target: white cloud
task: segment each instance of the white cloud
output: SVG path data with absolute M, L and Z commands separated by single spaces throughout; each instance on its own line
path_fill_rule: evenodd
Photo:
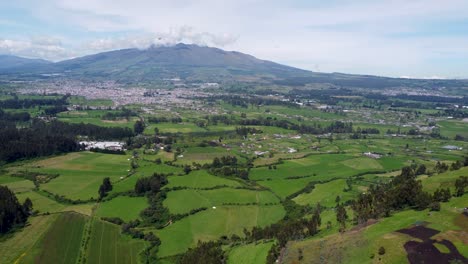
M 227 45 L 235 43 L 238 37 L 227 34 L 217 35 L 207 32 L 196 32 L 192 27 L 185 26 L 176 30 L 172 29 L 166 32 L 152 33 L 136 35 L 130 35 L 122 37 L 110 38 L 104 38 L 93 40 L 83 44 L 82 48 L 85 50 L 96 51 L 101 51 L 128 48 L 138 48 L 143 49 L 153 45 L 157 46 L 164 45 L 173 45 L 179 43 L 188 43 L 206 46 L 212 46 L 223 47 Z
M 24 57 L 29 58 L 42 58 L 50 60 L 57 60 L 61 59 L 65 57 L 69 57 L 73 56 L 72 53 L 62 46 L 61 41 L 54 37 L 41 36 L 37 36 L 30 39 L 22 40 L 0 39 L 0 54 L 10 54 Z
M 90 33 L 86 39 L 76 39 L 61 45 L 49 43 L 53 47 L 66 47 L 62 57 L 78 55 L 107 50 L 134 47 L 142 48 L 151 45 L 165 45 L 182 42 L 213 46 L 249 53 L 258 57 L 313 70 L 348 72 L 398 76 L 402 75 L 425 76 L 437 75 L 458 76 L 465 74 L 460 64 L 442 65 L 438 61 L 452 57 L 468 59 L 468 37 L 465 33 L 457 36 L 441 36 L 414 34 L 427 23 L 452 22 L 468 18 L 468 0 L 398 0 L 376 1 L 369 0 L 345 1 L 296 1 L 240 0 L 233 1 L 203 0 L 198 1 L 180 0 L 165 1 L 161 0 L 44 0 L 39 2 L 24 0 L 18 0 L 21 6 L 31 10 L 32 15 L 51 24 L 58 24 L 71 29 Z M 408 37 L 397 37 L 404 33 Z

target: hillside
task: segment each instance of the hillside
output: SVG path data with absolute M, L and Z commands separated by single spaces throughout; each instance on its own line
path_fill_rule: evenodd
M 381 89 L 396 88 L 424 89 L 437 90 L 444 94 L 444 89 L 449 89 L 457 94 L 463 93 L 468 85 L 467 80 L 441 80 L 394 78 L 366 75 L 360 75 L 340 73 L 320 73 L 300 69 L 257 58 L 250 55 L 235 51 L 228 51 L 211 47 L 180 43 L 172 46 L 152 46 L 146 49 L 124 49 L 105 52 L 53 63 L 42 60 L 34 60 L 11 56 L 0 56 L 0 79 L 8 80 L 15 79 L 34 80 L 48 78 L 65 78 L 96 81 L 113 80 L 124 84 L 159 83 L 169 79 L 180 79 L 185 82 L 252 83 L 293 87 L 345 88 Z
M 50 62 L 45 60 L 39 59 L 31 59 L 10 55 L 0 55 L 0 71 L 6 71 L 17 68 L 34 67 L 38 67 L 46 65 L 52 63 Z

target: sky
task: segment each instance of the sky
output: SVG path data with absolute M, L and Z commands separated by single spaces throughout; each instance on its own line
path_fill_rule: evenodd
M 202 0 L 196 1 L 176 0 L 0 0 L 0 54 L 9 54 L 31 58 L 40 58 L 57 61 L 110 50 L 128 48 L 146 48 L 152 45 L 172 45 L 180 42 L 217 47 L 227 50 L 235 50 L 268 60 L 308 70 L 323 72 L 338 72 L 398 77 L 431 78 L 468 78 L 468 0 L 288 0 Z

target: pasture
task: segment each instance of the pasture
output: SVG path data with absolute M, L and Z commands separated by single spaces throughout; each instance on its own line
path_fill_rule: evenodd
M 122 177 L 127 175 L 130 164 L 126 155 L 116 155 L 88 152 L 76 152 L 65 155 L 45 159 L 24 165 L 19 169 L 29 171 L 55 174 L 59 174 L 59 176 L 44 184 L 41 184 L 40 188 L 55 194 L 62 195 L 67 198 L 77 200 L 77 199 L 86 200 L 92 198 L 97 198 L 98 194 L 98 189 L 104 177 L 110 177 L 111 181 L 115 181 Z M 31 184 L 33 182 L 27 181 Z
M 0 263 L 32 263 L 34 259 L 33 252 L 31 251 L 41 238 L 43 235 L 53 224 L 58 215 L 46 215 L 42 216 L 38 216 L 32 217 L 28 220 L 29 224 L 20 230 L 14 233 L 1 238 L 0 239 Z
M 334 207 L 336 204 L 335 200 L 338 195 L 341 202 L 345 202 L 352 199 L 360 192 L 357 187 L 349 191 L 343 191 L 347 186 L 345 179 L 339 179 L 327 183 L 321 184 L 316 184 L 314 189 L 309 193 L 303 193 L 293 199 L 297 204 L 304 205 L 309 205 L 313 206 L 317 203 L 319 203 L 323 206 L 328 207 Z
M 140 253 L 145 247 L 146 243 L 142 240 L 133 239 L 120 233 L 120 227 L 116 225 L 95 219 L 93 219 L 90 239 L 88 247 L 87 262 L 99 264 L 110 263 L 135 264 L 140 263 Z
M 140 218 L 139 213 L 148 206 L 147 197 L 137 197 L 119 196 L 104 202 L 99 203 L 95 211 L 95 217 L 118 217 L 127 222 L 133 220 Z
M 167 188 L 179 187 L 196 188 L 210 188 L 218 186 L 223 186 L 236 187 L 242 185 L 237 181 L 210 175 L 207 171 L 203 170 L 191 171 L 188 175 L 176 176 L 169 176 L 168 179 L 169 183 L 164 187 Z
M 214 206 L 221 206 L 227 204 L 237 204 L 241 205 L 250 204 L 256 204 L 261 205 L 274 203 L 278 203 L 280 200 L 269 191 L 255 191 L 243 189 L 223 188 L 208 190 L 181 190 L 168 192 L 167 197 L 164 201 L 164 206 L 170 209 L 170 213 L 179 214 L 187 213 L 194 209 L 205 207 L 210 208 Z
M 266 242 L 264 243 L 258 243 L 260 244 L 255 243 L 237 246 L 229 250 L 228 255 L 227 263 L 230 264 L 248 263 L 251 264 L 265 264 L 268 253 L 274 242 Z
M 35 244 L 31 251 L 24 257 L 24 262 L 45 263 L 75 263 L 78 257 L 82 239 L 86 218 L 80 214 L 74 213 L 61 213 L 49 228 L 39 242 Z
M 158 255 L 161 257 L 169 256 L 181 253 L 192 247 L 196 246 L 198 240 L 205 241 L 217 239 L 223 235 L 229 236 L 233 234 L 243 236 L 243 228 L 250 229 L 255 226 L 265 226 L 276 222 L 283 218 L 285 211 L 281 205 L 273 205 L 271 206 L 220 206 L 215 209 L 209 208 L 209 209 L 184 218 L 160 230 L 155 231 L 162 241 Z

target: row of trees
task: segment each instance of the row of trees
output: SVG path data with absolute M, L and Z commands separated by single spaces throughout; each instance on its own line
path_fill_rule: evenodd
M 16 95 L 12 99 L 0 100 L 0 108 L 18 109 L 22 109 L 31 108 L 37 106 L 59 106 L 66 105 L 69 95 L 66 95 L 59 98 L 39 98 L 31 99 L 27 98 L 23 99 L 19 99 Z
M 371 185 L 366 193 L 361 193 L 355 200 L 351 202 L 351 207 L 354 211 L 355 221 L 359 224 L 364 223 L 369 219 L 376 219 L 382 217 L 386 217 L 390 215 L 392 211 L 397 211 L 407 207 L 411 207 L 420 210 L 428 208 L 435 210 L 440 209 L 439 202 L 446 202 L 450 199 L 451 194 L 449 189 L 437 189 L 433 194 L 423 191 L 421 181 L 417 180 L 415 171 L 410 167 L 404 167 L 400 175 L 396 176 L 391 182 L 379 185 Z M 457 188 L 457 195 L 461 195 L 464 193 L 463 180 L 458 180 L 460 188 Z

